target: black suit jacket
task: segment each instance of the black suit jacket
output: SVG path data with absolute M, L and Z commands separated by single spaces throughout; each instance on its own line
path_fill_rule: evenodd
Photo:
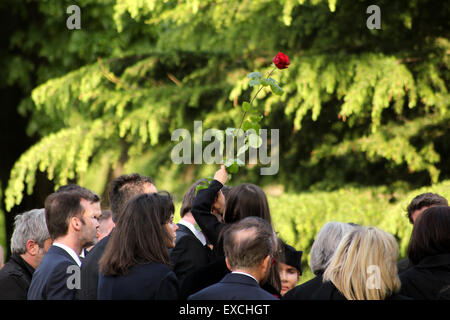
M 448 293 L 450 282 L 450 254 L 442 254 L 439 255 L 427 257 L 422 260 L 416 265 L 399 275 L 402 285 L 401 292 L 405 295 L 418 300 L 426 300 L 449 299 L 450 295 Z
M 8 262 L 4 266 L 0 271 L 0 300 L 26 300 L 28 291 L 32 278 L 34 272 L 34 268 L 24 261 L 19 254 L 13 254 Z
M 246 275 L 233 273 L 229 273 L 220 282 L 206 288 L 188 297 L 188 300 L 278 300 L 277 298 L 260 287 L 256 280 Z
M 98 292 L 98 300 L 178 300 L 179 286 L 178 281 L 174 272 L 170 270 L 168 266 L 160 263 L 149 263 L 131 267 L 127 275 L 121 276 L 109 276 L 99 275 Z
M 99 274 L 99 261 L 102 256 L 106 246 L 110 238 L 110 234 L 101 240 L 90 250 L 88 254 L 83 261 L 81 269 L 81 287 L 79 293 L 79 300 L 97 300 L 97 293 Z
M 187 273 L 198 267 L 206 265 L 214 258 L 212 250 L 207 245 L 203 245 L 201 241 L 195 236 L 189 228 L 181 224 L 178 224 L 178 229 L 176 232 L 176 243 L 174 248 L 170 250 L 170 258 L 173 270 L 180 281 L 185 277 Z
M 310 300 L 316 291 L 318 291 L 322 284 L 323 279 L 321 274 L 312 279 L 300 285 L 295 287 L 290 290 L 284 295 L 282 299 L 285 300 Z
M 80 273 L 78 265 L 72 257 L 63 248 L 52 245 L 42 260 L 39 266 L 34 273 L 28 293 L 28 300 L 73 300 L 77 299 L 78 289 L 72 285 L 70 287 L 68 283 L 74 283 L 68 278 L 75 276 L 78 271 L 78 277 Z

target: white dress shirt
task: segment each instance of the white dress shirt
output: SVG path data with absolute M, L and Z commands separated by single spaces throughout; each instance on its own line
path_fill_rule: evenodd
M 53 245 L 61 248 L 67 252 L 75 261 L 78 265 L 80 268 L 81 264 L 81 261 L 78 255 L 73 249 L 68 246 L 61 243 L 53 242 Z
M 178 223 L 187 227 L 196 237 L 204 246 L 206 243 L 206 239 L 204 235 L 201 231 L 196 230 L 194 225 L 187 221 L 183 219 L 181 219 Z

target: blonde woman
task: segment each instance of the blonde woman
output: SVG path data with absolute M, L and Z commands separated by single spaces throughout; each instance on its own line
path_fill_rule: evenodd
M 313 299 L 320 299 L 375 300 L 398 299 L 409 299 L 406 297 L 402 296 L 397 293 L 400 289 L 401 284 L 397 272 L 398 245 L 392 235 L 374 227 L 358 227 L 344 236 L 334 254 L 323 276 L 324 283 Z

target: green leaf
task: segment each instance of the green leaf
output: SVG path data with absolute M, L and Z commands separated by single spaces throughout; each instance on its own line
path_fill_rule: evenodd
M 199 190 L 207 189 L 208 187 L 209 186 L 202 184 L 198 184 L 200 185 L 197 185 L 195 192 L 195 194 L 197 194 Z
M 270 83 L 268 79 L 261 79 L 260 81 L 261 85 L 265 86 L 270 85 Z
M 224 164 L 226 168 L 230 167 L 234 162 L 234 159 L 230 159 L 228 158 L 226 159 Z
M 227 172 L 233 174 L 237 173 L 239 170 L 239 166 L 235 160 L 232 165 L 228 167 L 227 168 Z
M 246 120 L 243 124 L 242 128 L 244 132 L 245 131 L 246 131 L 252 128 L 252 122 L 248 120 Z
M 274 94 L 279 95 L 281 96 L 284 92 L 281 87 L 277 84 L 275 83 L 271 83 L 270 85 L 271 89 Z
M 248 78 L 253 79 L 260 79 L 262 76 L 263 75 L 259 72 L 253 72 L 249 74 L 248 77 Z
M 251 116 L 250 119 L 251 122 L 256 123 L 260 122 L 263 118 L 263 115 L 253 115 L 255 116 Z
M 254 87 L 252 86 L 259 85 L 261 83 L 260 79 L 253 79 L 249 82 L 249 86 Z
M 250 134 L 248 137 L 248 142 L 250 147 L 257 149 L 258 148 L 262 145 L 262 140 L 260 136 L 255 134 Z
M 248 112 L 251 108 L 251 106 L 249 102 L 245 101 L 244 103 L 243 101 L 242 108 L 244 112 Z

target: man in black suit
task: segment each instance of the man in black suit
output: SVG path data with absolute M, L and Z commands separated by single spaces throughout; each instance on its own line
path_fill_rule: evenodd
M 271 265 L 274 261 L 273 256 L 276 250 L 277 239 L 273 230 L 269 224 L 261 218 L 252 216 L 243 219 L 231 225 L 224 233 L 224 245 L 225 259 L 227 266 L 231 271 L 220 282 L 206 288 L 190 296 L 187 300 L 277 300 L 277 298 L 260 287 L 268 278 Z
M 26 300 L 28 291 L 32 278 L 34 272 L 41 262 L 43 257 L 50 247 L 52 243 L 46 224 L 44 209 L 33 209 L 15 217 L 15 225 L 13 234 L 11 238 L 11 249 L 12 255 L 10 259 L 0 271 L 0 300 Z
M 148 177 L 135 173 L 128 175 L 123 175 L 112 181 L 109 193 L 110 206 L 113 222 L 117 221 L 120 214 L 128 201 L 135 196 L 145 193 L 152 193 L 157 192 L 157 190 L 152 179 Z M 79 294 L 80 300 L 96 300 L 99 275 L 99 261 L 102 256 L 110 237 L 111 233 L 99 241 L 89 253 L 83 262 L 81 270 L 81 286 Z
M 81 262 L 79 255 L 83 249 L 93 244 L 97 233 L 99 212 L 90 194 L 79 190 L 72 190 L 70 191 L 54 193 L 47 197 L 45 204 L 45 212 L 47 227 L 51 237 L 54 241 L 41 263 L 33 275 L 30 287 L 28 293 L 28 300 L 76 300 L 80 282 L 80 270 Z
M 179 280 L 181 282 L 186 274 L 195 269 L 208 264 L 213 258 L 213 253 L 207 243 L 207 240 L 196 223 L 196 222 L 191 212 L 191 208 L 196 194 L 196 189 L 198 185 L 203 184 L 205 180 L 198 180 L 191 186 L 184 196 L 180 212 L 181 219 L 178 224 L 178 229 L 176 232 L 176 240 L 175 247 L 169 250 L 171 262 L 173 269 Z

